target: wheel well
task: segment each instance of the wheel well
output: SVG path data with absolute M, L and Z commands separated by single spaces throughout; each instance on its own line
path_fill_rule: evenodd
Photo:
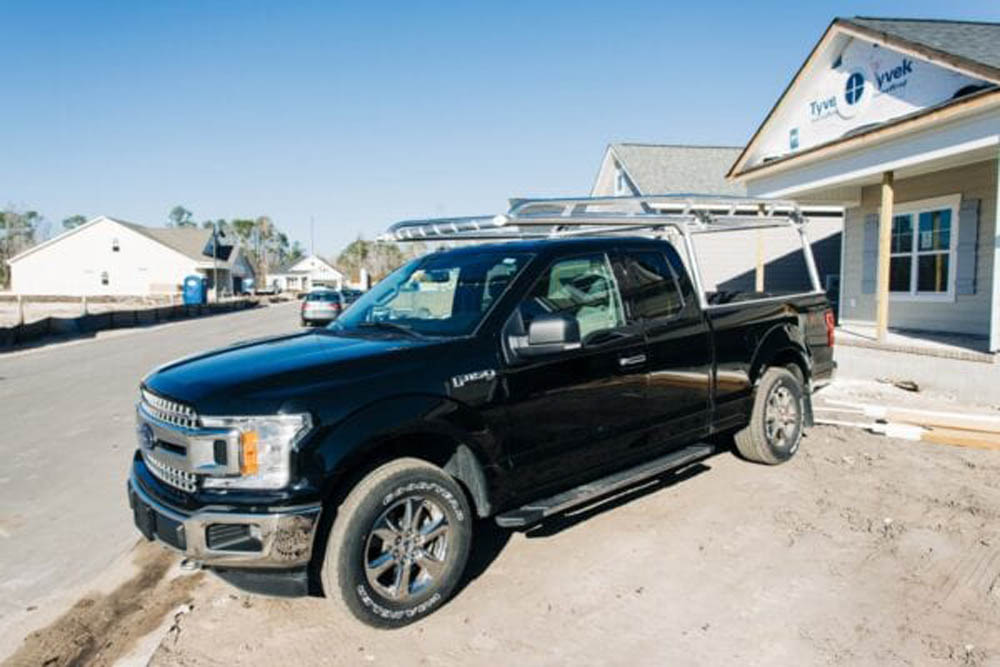
M 460 484 L 479 517 L 489 516 L 492 510 L 488 487 L 482 464 L 470 447 L 451 436 L 438 433 L 417 433 L 397 434 L 372 446 L 362 448 L 362 453 L 354 459 L 347 462 L 342 471 L 331 484 L 327 494 L 329 500 L 338 501 L 337 494 L 346 495 L 363 477 L 376 468 L 392 460 L 404 457 L 418 458 L 441 468 Z
M 793 349 L 786 349 L 780 351 L 772 357 L 760 365 L 756 376 L 755 381 L 761 377 L 767 369 L 773 367 L 784 368 L 795 374 L 804 385 L 809 377 L 809 371 L 805 361 L 800 352 Z
M 339 505 L 360 480 L 376 468 L 394 459 L 408 457 L 421 459 L 440 467 L 455 479 L 466 495 L 479 517 L 488 517 L 493 511 L 483 467 L 471 448 L 452 437 L 438 433 L 412 433 L 397 435 L 379 442 L 370 447 L 363 447 L 353 459 L 344 462 L 340 472 L 331 479 L 324 490 L 325 505 L 314 539 L 313 554 L 307 570 L 310 594 L 317 595 L 324 593 L 319 570 L 325 557 L 326 543 Z

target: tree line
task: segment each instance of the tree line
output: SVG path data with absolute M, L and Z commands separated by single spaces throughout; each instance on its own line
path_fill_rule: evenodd
M 268 273 L 304 257 L 306 252 L 298 241 L 292 241 L 269 216 L 263 215 L 254 218 L 208 219 L 197 222 L 192 211 L 178 204 L 171 209 L 166 216 L 166 223 L 169 227 L 214 229 L 221 237 L 237 240 L 244 249 L 258 277 L 258 284 L 264 285 Z M 363 268 L 375 283 L 410 259 L 428 251 L 423 243 L 401 245 L 365 240 L 359 236 L 338 253 L 334 261 L 326 260 L 340 270 L 352 281 L 359 280 Z M 0 212 L 0 286 L 8 286 L 10 270 L 6 261 L 50 237 L 52 224 L 41 214 L 33 210 L 20 210 L 9 207 Z M 61 221 L 62 230 L 71 230 L 87 222 L 88 216 L 74 213 Z
M 203 229 L 213 229 L 220 237 L 238 240 L 253 265 L 260 284 L 265 284 L 267 273 L 284 265 L 296 261 L 304 256 L 304 250 L 298 241 L 290 241 L 289 236 L 278 228 L 270 216 L 262 215 L 255 218 L 209 219 L 204 220 L 199 224 Z M 199 223 L 195 221 L 193 213 L 185 207 L 178 205 L 171 209 L 167 217 L 168 226 L 181 228 L 188 227 L 198 227 Z

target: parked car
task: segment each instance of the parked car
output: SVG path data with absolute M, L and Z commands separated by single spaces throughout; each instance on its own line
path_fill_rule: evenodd
M 319 324 L 327 324 L 337 318 L 345 308 L 345 300 L 341 293 L 333 290 L 321 289 L 308 292 L 302 300 L 300 311 L 302 326 L 309 326 Z
M 364 292 L 360 290 L 346 288 L 341 290 L 341 292 L 345 299 L 347 305 L 351 304 L 358 300 L 360 297 L 364 295 Z
M 138 410 L 140 438 L 127 487 L 139 531 L 171 546 L 197 562 L 232 573 L 249 567 L 256 585 L 291 586 L 305 593 L 312 574 L 328 598 L 372 626 L 399 627 L 437 610 L 456 589 L 469 556 L 476 519 L 492 518 L 502 527 L 528 527 L 550 515 L 714 453 L 711 436 L 733 432 L 737 451 L 751 461 L 776 465 L 794 456 L 811 421 L 811 388 L 832 376 L 833 317 L 823 291 L 706 305 L 674 246 L 663 239 L 610 237 L 520 241 L 439 251 L 405 264 L 381 282 L 327 328 L 236 345 L 163 366 L 142 380 Z

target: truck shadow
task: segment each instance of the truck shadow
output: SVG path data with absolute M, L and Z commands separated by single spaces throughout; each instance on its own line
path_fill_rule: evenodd
M 672 471 L 638 482 L 634 485 L 594 499 L 587 503 L 553 515 L 523 531 L 528 539 L 544 538 L 553 536 L 591 518 L 692 478 L 711 469 L 703 460 Z
M 464 575 L 455 592 L 456 597 L 471 583 L 485 572 L 504 550 L 513 532 L 521 532 L 530 539 L 551 537 L 589 519 L 692 478 L 711 469 L 706 458 L 679 469 L 648 478 L 633 485 L 593 499 L 587 503 L 554 515 L 540 522 L 521 529 L 501 528 L 491 519 L 483 519 L 478 522 L 468 563 Z M 715 454 L 728 454 L 724 448 Z

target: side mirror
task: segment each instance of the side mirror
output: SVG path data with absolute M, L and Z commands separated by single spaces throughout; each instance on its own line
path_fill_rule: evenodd
M 536 316 L 531 322 L 528 329 L 527 344 L 518 348 L 518 354 L 528 357 L 544 355 L 579 348 L 581 343 L 579 324 L 576 318 L 565 314 L 555 313 L 547 313 Z

